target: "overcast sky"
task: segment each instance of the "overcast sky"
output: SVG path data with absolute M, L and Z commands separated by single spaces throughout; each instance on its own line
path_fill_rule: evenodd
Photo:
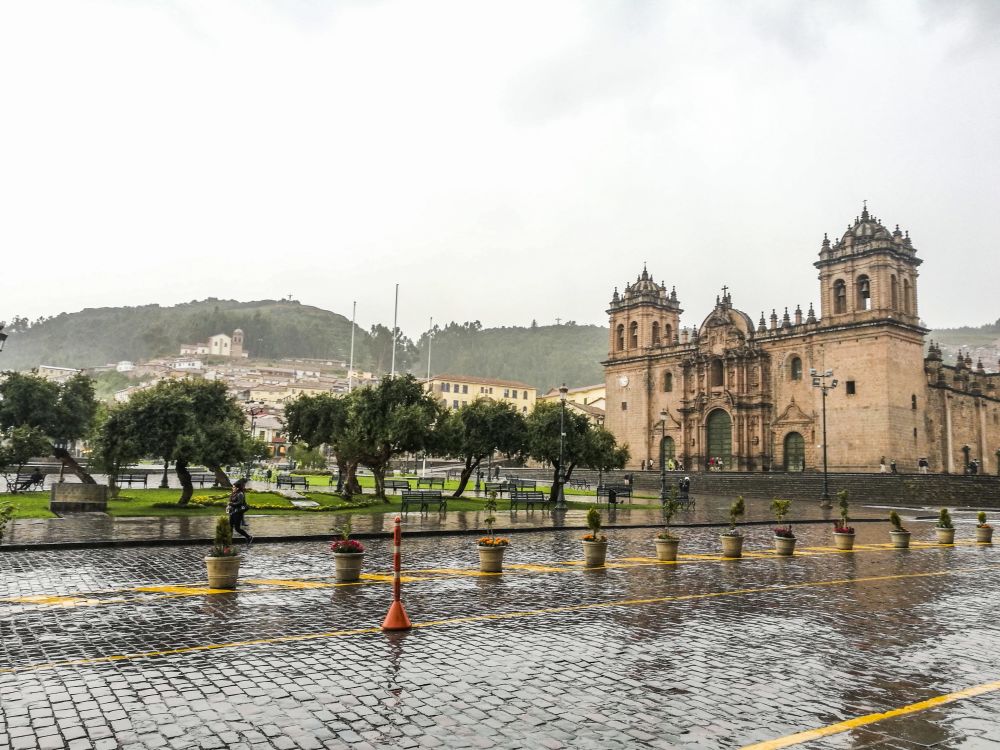
M 921 258 L 920 314 L 933 327 L 996 321 L 1000 224 L 1000 2 L 980 1 L 594 2 L 266 1 L 155 2 L 7 0 L 0 7 L 0 250 L 0 320 L 112 305 L 169 304 L 212 296 L 247 300 L 288 296 L 349 315 L 356 298 L 359 324 L 391 323 L 393 284 L 400 282 L 400 325 L 412 337 L 437 321 L 480 319 L 486 326 L 562 320 L 602 324 L 613 287 L 634 279 L 646 260 L 655 278 L 676 286 L 688 323 L 701 323 L 723 283 L 754 320 L 762 309 L 818 302 L 815 262 L 824 231 L 838 237 L 860 211 L 863 198 L 885 223 L 908 229 Z

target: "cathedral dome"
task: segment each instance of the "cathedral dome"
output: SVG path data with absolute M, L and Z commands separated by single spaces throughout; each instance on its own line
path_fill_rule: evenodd
M 866 205 L 863 212 L 856 220 L 853 226 L 848 227 L 841 240 L 842 243 L 852 242 L 857 243 L 863 243 L 875 240 L 893 240 L 893 235 L 885 226 L 868 212 Z

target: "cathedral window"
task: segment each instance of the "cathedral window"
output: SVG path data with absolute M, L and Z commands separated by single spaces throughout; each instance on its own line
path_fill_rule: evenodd
M 917 397 L 914 393 L 914 395 L 911 395 L 911 408 L 914 410 L 918 409 L 917 408 Z
M 672 373 L 668 371 L 664 375 L 664 380 L 663 380 L 665 392 L 671 392 L 673 389 L 673 377 Z
M 639 345 L 638 340 L 638 322 L 632 322 L 630 326 L 630 348 L 638 348 Z
M 720 387 L 724 385 L 724 367 L 721 359 L 715 359 L 711 362 L 710 373 L 710 383 L 712 387 Z
M 664 327 L 664 337 L 667 345 L 673 344 L 673 332 L 672 328 L 668 323 Z
M 652 327 L 652 345 L 660 345 L 660 327 L 658 322 L 653 322 Z
M 895 275 L 891 275 L 890 285 L 891 287 L 891 307 L 894 311 L 899 309 L 899 303 L 898 296 L 899 298 L 898 281 Z
M 847 312 L 847 304 L 846 283 L 842 280 L 838 280 L 833 284 L 834 307 L 834 313 L 838 314 Z
M 857 292 L 857 310 L 871 310 L 871 298 L 870 279 L 866 274 L 858 277 L 856 284 Z
M 852 380 L 848 380 L 845 384 L 846 395 L 856 395 L 856 381 Z
M 792 357 L 790 364 L 790 376 L 792 380 L 802 380 L 802 362 L 800 358 L 796 356 L 797 357 Z
M 625 347 L 625 330 L 623 324 L 618 324 L 616 331 L 616 350 L 619 351 L 623 350 Z

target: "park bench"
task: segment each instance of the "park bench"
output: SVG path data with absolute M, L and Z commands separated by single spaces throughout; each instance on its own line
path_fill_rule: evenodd
M 549 495 L 541 491 L 529 490 L 517 490 L 515 489 L 510 491 L 511 503 L 511 510 L 516 510 L 518 503 L 523 503 L 526 509 L 533 507 L 535 505 L 540 505 L 544 508 L 550 501 Z
M 5 479 L 7 484 L 8 492 L 14 493 L 26 491 L 36 490 L 40 491 L 44 489 L 44 475 L 41 479 L 33 478 L 32 473 L 17 473 L 12 481 L 9 475 L 5 475 Z
M 384 487 L 386 491 L 394 490 L 409 491 L 411 487 L 409 480 L 388 479 L 384 481 Z
M 624 485 L 602 485 L 597 488 L 597 493 L 598 502 L 600 503 L 602 496 L 607 504 L 616 503 L 620 503 L 625 499 L 631 501 L 632 493 L 632 487 Z M 612 500 L 612 493 L 614 497 Z
M 504 492 L 509 491 L 509 485 L 505 482 L 492 482 L 488 481 L 484 483 L 484 492 L 488 493 L 493 492 L 497 493 L 498 496 L 502 496 Z
M 134 484 L 141 484 L 144 488 L 147 487 L 148 477 L 148 473 L 124 473 L 118 475 L 115 480 L 115 484 L 118 486 L 127 485 L 130 487 Z
M 421 512 L 427 512 L 429 508 L 430 503 L 434 502 L 438 504 L 439 511 L 445 511 L 446 507 L 447 499 L 441 490 L 423 490 L 421 491 L 405 491 L 401 493 L 401 509 L 404 513 L 408 512 L 410 503 L 416 504 Z
M 536 480 L 520 479 L 514 478 L 507 481 L 512 491 L 513 490 L 536 490 Z
M 309 486 L 307 477 L 303 476 L 280 475 L 277 479 L 276 486 L 279 489 L 286 487 L 293 490 L 297 488 L 307 490 Z
M 578 479 L 574 480 L 570 480 L 567 485 L 571 488 L 583 490 L 591 490 L 591 481 L 584 479 Z
M 417 479 L 417 488 L 425 487 L 432 488 L 437 487 L 443 490 L 445 485 L 445 479 L 441 477 L 423 477 Z
M 214 485 L 216 481 L 215 473 L 195 473 L 191 475 L 192 484 L 197 483 L 200 487 L 204 487 L 206 483 L 210 483 Z

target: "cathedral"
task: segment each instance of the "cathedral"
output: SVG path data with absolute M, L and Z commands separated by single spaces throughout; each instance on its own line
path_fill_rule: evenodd
M 878 471 L 882 462 L 906 473 L 915 472 L 923 458 L 931 472 L 957 473 L 1000 470 L 1000 375 L 961 355 L 954 366 L 945 364 L 918 317 L 917 273 L 922 262 L 907 233 L 889 229 L 865 208 L 837 242 L 824 236 L 815 265 L 819 273 L 819 316 L 813 308 L 753 319 L 734 305 L 731 291 L 725 286 L 699 327 L 680 327 L 681 305 L 676 291 L 654 281 L 646 269 L 620 293 L 616 287 L 609 307 L 610 337 L 608 358 L 604 363 L 606 391 L 606 427 L 631 450 L 630 468 L 677 465 L 688 471 L 810 471 L 822 468 L 824 432 L 830 471 Z

